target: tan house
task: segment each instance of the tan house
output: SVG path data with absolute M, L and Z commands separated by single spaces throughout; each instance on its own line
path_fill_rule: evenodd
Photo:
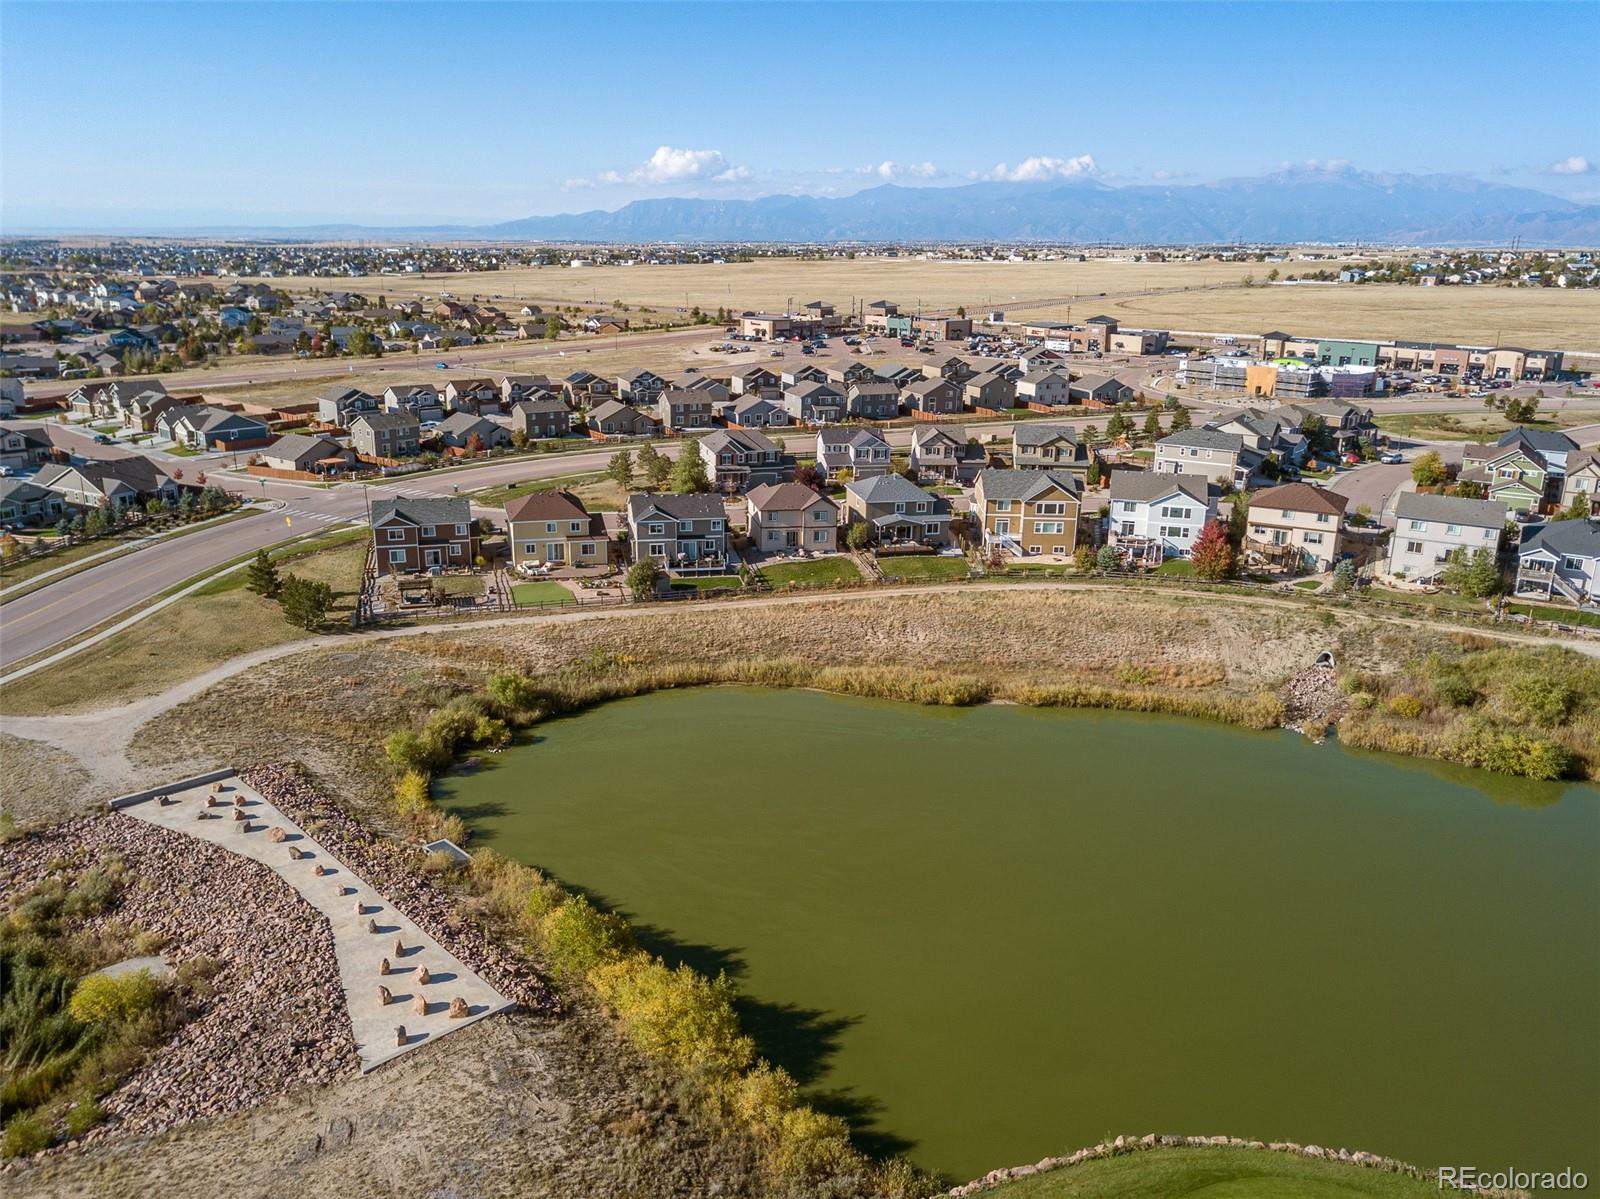
M 1316 572 L 1330 569 L 1343 551 L 1342 533 L 1348 497 L 1304 483 L 1292 483 L 1257 491 L 1250 498 L 1245 550 L 1271 564 Z
M 776 484 L 765 484 L 751 489 L 747 496 L 749 511 L 748 531 L 752 545 L 761 553 L 793 553 L 803 550 L 813 553 L 830 553 L 836 551 L 840 509 L 833 500 L 799 483 L 788 482 Z
M 1094 457 L 1091 447 L 1080 441 L 1072 426 L 1040 422 L 1019 422 L 1014 426 L 1012 448 L 1013 466 L 1018 469 L 1067 469 L 1084 476 Z
M 1564 509 L 1569 509 L 1580 495 L 1587 496 L 1592 513 L 1600 509 L 1600 451 L 1580 451 L 1568 455 L 1562 487 L 1561 504 Z
M 1071 554 L 1076 546 L 1082 482 L 1067 470 L 1011 470 L 985 469 L 976 478 L 972 512 L 981 524 L 983 544 L 1021 556 Z
M 506 504 L 507 527 L 513 566 L 520 567 L 524 564 L 559 566 L 605 566 L 609 561 L 609 544 L 602 515 L 588 513 L 580 500 L 564 489 L 533 493 Z

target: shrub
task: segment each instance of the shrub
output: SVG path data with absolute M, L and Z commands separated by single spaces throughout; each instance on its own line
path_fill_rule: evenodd
M 431 806 L 428 774 L 415 770 L 407 770 L 394 788 L 394 803 L 397 811 L 400 815 L 408 817 L 423 813 Z
M 1549 781 L 1565 777 L 1573 769 L 1574 759 L 1570 751 L 1547 739 L 1516 730 L 1505 729 L 1480 721 L 1458 733 L 1449 747 L 1449 756 L 1468 765 L 1477 766 L 1499 773 Z
M 625 577 L 625 582 L 631 593 L 636 599 L 645 599 L 654 595 L 663 573 L 658 564 L 652 558 L 645 558 L 629 569 Z
M 1515 678 L 1507 685 L 1502 693 L 1504 705 L 1509 716 L 1520 723 L 1530 723 L 1545 727 L 1559 726 L 1566 721 L 1573 707 L 1575 695 L 1571 687 L 1556 678 L 1530 674 Z
M 69 1110 L 66 1117 L 66 1127 L 69 1137 L 79 1137 L 101 1122 L 105 1117 L 104 1109 L 91 1097 L 75 1103 Z
M 543 705 L 546 698 L 541 688 L 528 676 L 515 672 L 498 672 L 491 675 L 486 685 L 486 691 L 497 710 L 503 717 L 511 717 L 529 712 Z
M 630 1038 L 639 1049 L 694 1074 L 723 1074 L 745 1069 L 754 1057 L 753 1042 L 741 1032 L 733 1006 L 734 987 L 724 974 L 711 981 L 684 965 L 669 969 L 661 960 L 642 953 L 636 953 L 599 965 L 589 973 L 589 980 L 599 997 L 615 1011 Z
M 0 1155 L 7 1159 L 31 1155 L 48 1147 L 53 1139 L 49 1126 L 40 1114 L 29 1112 L 18 1112 L 5 1124 L 4 1140 L 0 1140 Z
M 114 976 L 101 974 L 89 976 L 78 983 L 68 1003 L 68 1011 L 74 1019 L 87 1024 L 109 1024 L 129 1021 L 155 1008 L 160 993 L 155 980 L 148 970 L 138 970 Z
M 437 746 L 415 732 L 403 729 L 392 734 L 384 742 L 385 754 L 391 763 L 411 773 L 425 773 L 445 763 L 437 762 Z
M 545 956 L 555 977 L 562 979 L 582 978 L 599 966 L 615 960 L 633 947 L 631 931 L 621 916 L 599 910 L 585 897 L 580 895 L 569 899 L 545 913 L 539 924 L 539 939 Z
M 1421 716 L 1424 709 L 1423 701 L 1417 696 L 1409 694 L 1401 694 L 1393 697 L 1388 701 L 1388 709 L 1396 715 L 1411 719 L 1415 719 Z

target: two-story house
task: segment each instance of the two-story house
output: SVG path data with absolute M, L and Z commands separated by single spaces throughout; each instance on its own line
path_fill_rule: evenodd
M 1560 482 L 1541 452 L 1522 439 L 1507 445 L 1486 445 L 1471 443 L 1464 446 L 1460 481 L 1481 484 L 1489 498 L 1505 503 L 1513 511 L 1537 511 L 1560 494 Z
M 1553 521 L 1537 529 L 1524 540 L 1518 550 L 1518 570 L 1515 585 L 1516 596 L 1589 602 L 1600 598 L 1600 520 L 1585 519 Z
M 753 396 L 769 393 L 775 394 L 781 390 L 780 376 L 766 367 L 750 366 L 737 369 L 731 377 L 731 391 L 738 396 Z
M 1343 525 L 1349 497 L 1304 483 L 1290 483 L 1257 491 L 1251 495 L 1247 515 L 1246 551 L 1274 565 L 1317 572 L 1330 569 L 1343 552 Z
M 1048 411 L 1071 404 L 1070 383 L 1067 374 L 1045 367 L 1036 367 L 1027 371 L 1016 383 L 1016 398 L 1019 405 L 1035 410 Z
M 794 459 L 786 455 L 778 444 L 760 432 L 741 428 L 718 429 L 699 439 L 698 451 L 716 488 L 723 490 L 740 490 L 759 484 L 777 484 L 793 478 L 795 466 Z
M 502 403 L 509 408 L 523 401 L 562 396 L 563 386 L 545 375 L 534 374 L 506 373 L 500 376 L 499 381 Z
M 1217 517 L 1218 487 L 1201 476 L 1147 471 L 1115 470 L 1110 477 L 1108 541 L 1131 563 L 1156 566 L 1169 557 L 1188 557 L 1205 524 Z
M 851 384 L 846 393 L 846 412 L 849 416 L 864 420 L 891 420 L 898 416 L 900 406 L 899 389 L 891 383 L 878 381 L 864 381 Z
M 1159 473 L 1200 475 L 1223 487 L 1244 487 L 1259 463 L 1259 455 L 1247 449 L 1240 434 L 1202 428 L 1176 431 L 1155 442 L 1154 470 Z
M 876 546 L 918 544 L 939 548 L 951 544 L 949 505 L 944 497 L 926 491 L 897 474 L 886 474 L 867 479 L 854 480 L 846 485 L 847 524 L 866 524 L 870 543 Z
M 1016 402 L 1016 384 L 1009 374 L 1001 370 L 991 369 L 972 376 L 963 383 L 963 393 L 966 406 L 975 411 L 1007 411 L 1014 407 Z
M 963 409 L 963 396 L 960 385 L 941 377 L 935 376 L 910 382 L 902 391 L 901 398 L 907 411 L 917 418 L 927 420 L 960 413 Z
M 748 529 L 751 544 L 761 553 L 794 553 L 802 550 L 814 553 L 830 553 L 836 550 L 840 508 L 833 500 L 799 483 L 786 482 L 752 487 L 747 497 L 749 514 Z
M 648 369 L 637 368 L 620 373 L 615 379 L 615 394 L 617 399 L 632 405 L 653 408 L 662 392 L 667 390 L 668 384 L 664 377 Z
M 892 451 L 884 437 L 873 429 L 857 428 L 826 428 L 818 432 L 816 444 L 816 465 L 826 479 L 845 477 L 857 479 L 871 478 L 888 473 L 892 465 Z
M 510 421 L 512 431 L 521 433 L 530 440 L 542 440 L 560 438 L 569 434 L 574 426 L 575 415 L 562 399 L 546 394 L 520 400 L 512 404 Z
M 984 469 L 976 476 L 972 513 L 981 525 L 983 544 L 1020 556 L 1072 554 L 1076 544 L 1083 482 L 1069 471 Z
M 714 425 L 714 401 L 708 394 L 695 390 L 674 388 L 660 392 L 657 401 L 657 414 L 665 430 L 670 433 L 710 428 Z
M 41 464 L 50 458 L 53 444 L 47 432 L 35 426 L 19 425 L 0 428 L 0 465 L 10 468 L 27 468 Z
M 762 428 L 787 427 L 794 422 L 780 401 L 757 394 L 748 394 L 742 396 L 732 404 L 728 417 L 729 424 L 745 428 Z
M 401 498 L 385 499 L 372 504 L 371 519 L 376 555 L 376 567 L 379 573 L 407 573 L 473 567 L 481 553 L 477 526 L 471 515 L 469 499 L 460 497 Z
M 1133 388 L 1112 376 L 1085 372 L 1069 381 L 1069 396 L 1074 403 L 1103 408 L 1129 401 L 1133 398 Z
M 361 414 L 355 418 L 349 427 L 351 445 L 360 454 L 370 457 L 396 459 L 414 456 L 420 451 L 420 424 L 413 412 L 403 410 Z
M 436 423 L 444 418 L 444 405 L 437 388 L 430 384 L 403 384 L 388 387 L 383 394 L 383 410 L 390 413 L 408 413 L 418 421 Z
M 500 385 L 492 378 L 449 379 L 442 394 L 449 412 L 479 415 L 502 413 L 505 408 Z
M 590 410 L 587 425 L 590 436 L 598 439 L 646 437 L 661 437 L 663 430 L 661 422 L 649 412 L 626 404 L 619 400 L 611 399 L 598 402 Z
M 713 494 L 634 494 L 629 497 L 626 515 L 630 538 L 629 542 L 634 563 L 650 557 L 670 571 L 705 573 L 728 570 L 726 513 L 720 498 Z
M 1578 451 L 1568 455 L 1560 502 L 1563 510 L 1570 510 L 1580 496 L 1586 497 L 1592 515 L 1600 510 L 1600 451 Z
M 919 424 L 913 433 L 909 459 L 910 468 L 921 478 L 933 478 L 965 484 L 970 483 L 987 462 L 987 455 L 969 436 L 966 430 L 945 425 Z
M 580 500 L 565 489 L 531 493 L 508 502 L 506 508 L 508 536 L 513 566 L 536 565 L 590 567 L 603 566 L 608 563 L 610 546 L 602 515 L 589 513 Z
M 784 407 L 794 421 L 818 425 L 836 423 L 843 419 L 846 411 L 845 395 L 839 388 L 826 380 L 804 379 L 793 384 L 783 394 Z
M 359 388 L 335 383 L 317 394 L 317 415 L 320 423 L 347 429 L 354 417 L 362 413 L 378 411 L 381 405 L 379 399 Z
M 1072 426 L 1042 422 L 1020 421 L 1014 425 L 1012 441 L 1012 465 L 1018 469 L 1066 469 L 1084 477 L 1094 457 L 1092 449 L 1080 440 Z
M 1402 492 L 1396 501 L 1395 520 L 1386 566 L 1387 574 L 1414 580 L 1426 579 L 1437 575 L 1454 549 L 1497 554 L 1508 513 L 1503 502 L 1409 492 Z

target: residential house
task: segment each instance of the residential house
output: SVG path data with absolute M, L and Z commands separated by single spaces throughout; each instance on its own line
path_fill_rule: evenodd
M 1176 431 L 1155 442 L 1155 472 L 1200 475 L 1223 487 L 1243 487 L 1259 464 L 1259 456 L 1246 448 L 1241 434 L 1201 428 Z
M 866 479 L 853 480 L 846 485 L 846 524 L 864 523 L 867 527 L 870 543 L 876 546 L 917 544 L 940 548 L 951 544 L 949 504 L 944 497 L 926 491 L 897 474 L 885 474 Z
M 355 462 L 355 453 L 328 437 L 314 434 L 290 433 L 281 436 L 260 452 L 261 464 L 273 469 L 311 473 L 337 473 Z M 363 414 L 363 419 L 373 418 L 379 414 Z
M 812 364 L 800 364 L 787 368 L 779 374 L 779 386 L 786 391 L 808 382 L 829 383 L 828 372 L 822 367 Z M 843 388 L 838 389 L 842 394 Z
M 34 425 L 0 426 L 0 466 L 25 469 L 43 463 L 51 457 L 53 444 L 47 432 Z
M 1091 448 L 1079 439 L 1072 426 L 1041 422 L 1019 421 L 1014 425 L 1012 443 L 1012 466 L 1017 469 L 1066 469 L 1085 477 L 1095 456 Z
M 1525 538 L 1518 551 L 1518 567 L 1514 590 L 1518 597 L 1561 598 L 1576 602 L 1591 602 L 1600 597 L 1600 521 L 1588 519 L 1553 521 L 1544 525 Z
M 443 393 L 446 406 L 450 412 L 480 415 L 502 413 L 505 407 L 500 385 L 492 378 L 472 378 L 447 381 Z
M 712 397 L 695 390 L 674 388 L 660 392 L 656 402 L 657 414 L 665 430 L 670 433 L 711 428 L 714 423 L 714 410 Z
M 978 373 L 974 367 L 961 357 L 952 355 L 941 359 L 933 360 L 924 365 L 922 373 L 926 379 L 942 379 L 956 385 L 958 392 L 968 379 Z
M 603 400 L 593 406 L 590 411 L 587 426 L 591 437 L 659 437 L 662 433 L 662 423 L 650 413 L 617 400 Z
M 965 429 L 942 425 L 920 424 L 913 431 L 909 460 L 910 469 L 921 478 L 936 478 L 949 482 L 970 483 L 987 463 L 987 456 Z
M 626 403 L 643 407 L 654 407 L 661 393 L 668 389 L 667 381 L 660 375 L 647 369 L 640 368 L 623 372 L 615 379 L 616 397 Z
M 1396 502 L 1394 527 L 1385 569 L 1391 575 L 1416 580 L 1431 578 L 1439 573 L 1451 552 L 1459 548 L 1471 553 L 1485 551 L 1496 555 L 1507 516 L 1507 506 L 1502 502 L 1403 491 Z
M 370 458 L 398 459 L 413 456 L 420 452 L 420 425 L 416 416 L 406 410 L 389 412 L 367 413 L 356 417 L 349 429 L 352 447 L 360 454 Z
M 388 387 L 383 394 L 383 410 L 389 413 L 408 413 L 419 422 L 437 423 L 445 417 L 443 401 L 436 387 L 430 384 L 402 384 Z
M 888 473 L 893 465 L 890 446 L 883 436 L 874 430 L 860 427 L 850 428 L 833 427 L 819 430 L 816 442 L 816 465 L 826 479 L 844 478 L 867 479 Z
M 586 370 L 577 370 L 565 377 L 563 385 L 569 400 L 575 407 L 586 407 L 612 397 L 614 389 L 611 381 L 593 372 Z
M 1362 440 L 1371 440 L 1376 434 L 1372 409 L 1334 401 L 1300 404 L 1283 404 L 1269 410 L 1267 414 L 1278 418 L 1302 433 L 1309 433 L 1320 423 L 1322 429 L 1331 442 L 1335 452 L 1341 454 L 1356 452 Z
M 978 474 L 975 485 L 972 512 L 981 525 L 983 543 L 1021 556 L 1071 554 L 1076 546 L 1082 487 L 1081 479 L 1067 471 L 984 469 Z
M 959 414 L 963 409 L 963 394 L 959 385 L 938 376 L 913 381 L 903 389 L 902 399 L 907 410 L 915 417 L 922 419 L 936 419 L 941 416 Z
M 670 570 L 704 572 L 728 570 L 726 513 L 720 498 L 713 494 L 634 494 L 629 497 L 626 515 L 632 555 L 635 563 L 650 557 Z
M 853 385 L 875 383 L 879 381 L 875 371 L 866 362 L 859 360 L 851 360 L 829 367 L 825 372 L 825 379 L 847 394 Z
M 780 401 L 767 398 L 759 394 L 747 394 L 734 402 L 728 416 L 730 425 L 746 428 L 760 428 L 787 427 L 794 422 Z
M 1006 411 L 1015 407 L 1017 390 L 1016 384 L 1008 374 L 1001 370 L 992 369 L 972 376 L 964 382 L 963 393 L 966 406 L 974 410 Z
M 1562 509 L 1570 509 L 1580 495 L 1588 497 L 1591 513 L 1600 511 L 1600 451 L 1579 451 L 1568 454 L 1560 501 Z
M 1328 490 L 1297 482 L 1264 489 L 1252 494 L 1249 501 L 1245 549 L 1273 564 L 1316 572 L 1330 569 L 1343 552 L 1343 526 L 1348 497 Z
M 858 382 L 851 385 L 846 394 L 846 412 L 848 416 L 864 420 L 888 421 L 898 417 L 900 408 L 899 389 L 889 382 Z
M 380 399 L 359 388 L 336 384 L 326 388 L 317 395 L 317 413 L 319 421 L 323 424 L 347 429 L 354 417 L 362 413 L 377 412 L 380 408 Z
M 1218 487 L 1198 475 L 1159 473 L 1151 471 L 1116 470 L 1110 474 L 1109 521 L 1108 540 L 1131 562 L 1157 567 L 1166 557 L 1188 557 L 1205 524 L 1217 517 Z
M 1025 374 L 1016 383 L 1017 402 L 1023 406 L 1036 410 L 1048 410 L 1072 404 L 1070 383 L 1067 374 L 1043 367 L 1036 367 Z
M 544 375 L 534 374 L 503 374 L 499 379 L 502 403 L 508 408 L 524 400 L 559 397 L 563 390 L 562 385 Z
M 1532 449 L 1542 457 L 1551 475 L 1559 477 L 1565 474 L 1569 455 L 1579 450 L 1577 443 L 1559 430 L 1528 429 L 1522 425 L 1502 433 L 1496 444 L 1503 448 L 1514 447 Z
M 735 395 L 750 396 L 771 392 L 775 393 L 782 389 L 779 375 L 764 367 L 758 366 L 750 366 L 735 371 L 731 378 L 731 390 Z
M 160 413 L 156 421 L 156 432 L 176 444 L 191 448 L 229 451 L 253 448 L 269 444 L 273 439 L 267 423 L 259 419 L 225 409 L 204 405 L 184 405 L 168 408 Z
M 1483 484 L 1488 498 L 1506 503 L 1513 511 L 1537 512 L 1548 502 L 1553 502 L 1560 494 L 1560 481 L 1541 452 L 1524 439 L 1504 446 L 1469 443 L 1463 447 L 1463 461 L 1458 481 Z
M 612 335 L 627 331 L 629 323 L 627 318 L 617 317 L 605 317 L 592 315 L 585 318 L 582 324 L 584 331 L 602 335 Z
M 480 539 L 467 496 L 418 498 L 399 497 L 375 502 L 370 513 L 376 553 L 376 568 L 379 573 L 407 573 L 474 566 L 480 555 Z
M 531 493 L 508 502 L 506 506 L 507 527 L 513 565 L 532 564 L 558 566 L 594 567 L 608 565 L 610 545 L 602 514 L 588 512 L 581 501 L 565 489 Z
M 573 431 L 575 415 L 562 399 L 547 395 L 539 398 L 524 399 L 514 403 L 511 410 L 511 428 L 513 432 L 520 432 L 532 441 L 564 437 Z
M 812 553 L 831 553 L 837 550 L 837 536 L 840 508 L 833 500 L 798 482 L 763 483 L 751 489 L 747 497 L 749 514 L 748 531 L 751 544 L 761 553 L 794 553 L 802 550 Z
M 474 438 L 481 442 L 483 450 L 510 446 L 510 434 L 504 427 L 486 418 L 467 411 L 454 411 L 438 426 L 437 435 L 443 446 L 461 449 L 470 449 Z
M 793 421 L 817 425 L 836 423 L 843 419 L 846 409 L 845 394 L 830 382 L 813 379 L 799 380 L 784 391 L 783 400 L 785 409 Z
M 1112 376 L 1086 373 L 1069 380 L 1069 395 L 1072 401 L 1093 407 L 1107 407 L 1129 401 L 1133 398 L 1133 388 Z
M 176 503 L 180 490 L 178 484 L 149 459 L 141 456 L 130 456 L 124 458 L 77 463 L 44 465 L 32 478 L 32 484 L 57 494 L 67 505 L 87 509 L 104 506 L 116 510 L 143 505 L 153 498 Z
M 784 454 L 781 447 L 763 434 L 754 430 L 731 428 L 717 430 L 699 439 L 698 449 L 715 487 L 724 490 L 744 490 L 747 486 L 781 483 L 793 477 L 795 466 L 794 459 Z
M 36 527 L 55 523 L 66 510 L 67 504 L 63 496 L 28 479 L 12 477 L 0 477 L 0 527 L 17 528 Z
M 1246 408 L 1220 414 L 1205 424 L 1204 429 L 1239 435 L 1246 455 L 1259 462 L 1273 456 L 1281 463 L 1298 466 L 1305 461 L 1311 447 L 1310 440 L 1285 416 L 1255 408 Z

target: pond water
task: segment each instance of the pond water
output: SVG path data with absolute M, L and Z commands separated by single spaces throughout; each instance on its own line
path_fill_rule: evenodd
M 1219 1133 L 1367 1149 L 1419 1163 L 1600 1170 L 1600 788 L 1523 782 L 1173 718 L 990 706 L 952 711 L 791 691 L 710 689 L 643 696 L 548 724 L 479 772 L 442 780 L 442 803 L 468 819 L 475 841 L 542 868 L 629 916 L 649 949 L 708 971 L 727 968 L 746 997 L 742 1014 L 766 1055 L 796 1074 L 819 1105 L 850 1117 L 866 1147 L 899 1151 L 960 1180 L 1125 1132 Z

